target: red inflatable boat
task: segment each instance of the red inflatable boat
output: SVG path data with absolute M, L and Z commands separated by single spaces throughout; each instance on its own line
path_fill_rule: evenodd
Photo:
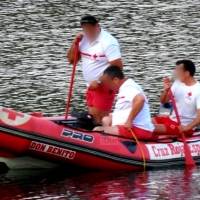
M 148 168 L 163 167 L 175 165 L 185 165 L 183 144 L 181 138 L 164 137 L 159 139 L 158 141 L 139 141 L 139 145 L 131 138 L 118 137 L 110 134 L 91 131 L 93 127 L 91 117 L 85 114 L 81 114 L 74 117 L 70 117 L 66 120 L 62 117 L 58 117 L 46 118 L 38 114 L 29 115 L 18 112 L 2 107 L 0 107 L 0 162 L 5 164 L 10 168 L 30 168 L 34 167 L 45 168 L 56 167 L 62 165 L 83 167 L 83 168 L 99 170 L 107 170 L 138 169 L 142 169 L 145 163 L 147 169 Z M 187 139 L 191 153 L 197 164 L 200 162 L 200 132 L 198 132 L 192 137 Z

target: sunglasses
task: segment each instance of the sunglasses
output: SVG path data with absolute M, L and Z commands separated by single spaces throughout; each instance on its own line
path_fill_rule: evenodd
M 82 20 L 80 21 L 81 25 L 85 23 L 90 23 L 94 24 L 99 23 L 97 21 L 89 20 Z

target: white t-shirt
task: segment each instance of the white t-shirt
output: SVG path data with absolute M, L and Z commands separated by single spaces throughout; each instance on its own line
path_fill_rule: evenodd
M 172 90 L 173 96 L 174 96 L 178 112 L 178 113 L 180 117 L 181 124 L 186 126 L 187 125 L 191 123 L 197 116 L 198 111 L 196 110 L 200 108 L 200 84 L 198 81 L 195 85 L 191 86 L 188 86 L 181 82 L 177 80 L 178 81 L 175 81 L 171 88 Z M 177 119 L 174 111 L 173 111 L 171 116 L 170 117 L 172 120 L 177 122 Z
M 132 104 L 133 100 L 137 94 L 141 94 L 144 95 L 146 100 L 142 109 L 132 122 L 132 125 L 145 130 L 152 131 L 154 130 L 154 127 L 151 121 L 150 111 L 148 101 L 142 89 L 135 81 L 131 79 L 127 79 L 120 88 L 119 91 L 117 98 L 117 102 L 116 102 L 114 111 L 112 117 L 112 125 L 123 125 L 126 121 L 132 109 Z
M 101 27 L 101 31 L 98 37 L 94 42 L 90 43 L 90 41 L 84 36 L 79 46 L 79 51 L 81 55 L 82 65 L 83 76 L 86 82 L 87 86 L 89 86 L 92 81 L 96 80 L 102 75 L 104 70 L 109 66 L 109 62 L 117 59 L 121 58 L 120 47 L 116 39 L 111 35 L 108 32 L 104 31 Z

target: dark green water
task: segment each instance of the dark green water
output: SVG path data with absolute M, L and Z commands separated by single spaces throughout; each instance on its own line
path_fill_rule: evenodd
M 80 32 L 79 19 L 84 15 L 89 13 L 96 16 L 100 21 L 101 25 L 119 40 L 126 74 L 134 78 L 144 89 L 150 101 L 152 114 L 157 114 L 158 97 L 162 88 L 162 78 L 173 73 L 174 64 L 177 59 L 188 58 L 194 60 L 197 66 L 196 79 L 200 79 L 199 69 L 200 57 L 200 0 L 187 0 L 167 1 L 151 0 L 147 1 L 141 0 L 128 1 L 122 0 L 114 1 L 110 0 L 104 1 L 97 0 L 93 1 L 59 0 L 17 0 L 1 0 L 0 5 L 0 105 L 26 112 L 39 111 L 46 115 L 63 115 L 65 110 L 65 102 L 70 80 L 71 68 L 66 59 L 66 53 L 75 34 Z M 0 199 L 111 199 L 200 199 L 199 193 L 200 189 L 199 182 L 200 171 L 197 167 L 191 174 L 181 169 L 155 171 L 147 172 L 145 177 L 140 173 L 133 172 L 124 174 L 96 173 L 70 176 L 70 173 L 60 174 L 54 171 L 30 171 L 26 170 L 10 171 L 0 177 Z M 72 107 L 81 110 L 85 110 L 85 102 L 84 98 L 85 86 L 81 73 L 79 64 L 77 69 L 72 101 Z
M 1 184 L 0 187 L 0 198 L 3 200 L 8 200 L 13 199 L 17 200 L 44 199 L 42 200 L 57 199 L 61 200 L 72 199 L 104 200 L 108 199 L 115 200 L 134 199 L 141 200 L 146 200 L 181 199 L 200 199 L 199 188 L 199 180 L 200 176 L 199 172 L 199 168 L 187 171 L 182 169 L 170 170 L 169 169 L 154 171 L 150 171 L 145 173 L 139 172 L 104 172 L 82 173 L 78 170 L 73 172 L 67 169 L 63 171 L 35 170 L 20 170 L 10 171 L 0 177 Z

